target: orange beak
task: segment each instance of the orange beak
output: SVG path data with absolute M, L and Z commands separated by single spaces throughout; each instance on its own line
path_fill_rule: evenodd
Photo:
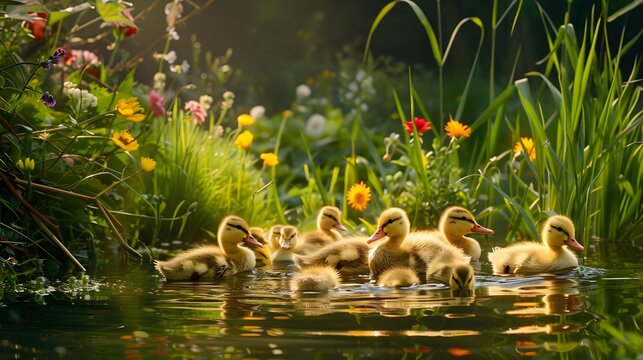
M 367 244 L 369 244 L 378 240 L 381 239 L 386 236 L 386 234 L 381 227 L 379 228 L 378 228 L 376 232 L 367 240 Z
M 338 222 L 334 224 L 334 227 L 339 230 L 342 231 L 347 231 L 347 229 L 339 222 Z
M 247 237 L 243 239 L 244 243 L 245 243 L 251 246 L 251 247 L 258 248 L 263 246 L 263 244 L 262 244 L 255 239 L 252 235 L 248 235 Z
M 494 234 L 494 230 L 487 228 L 484 227 L 476 223 L 475 224 L 471 230 L 472 233 L 487 234 Z
M 579 243 L 577 241 L 574 236 L 569 236 L 568 240 L 567 240 L 563 243 L 569 247 L 575 250 L 580 252 L 584 252 L 584 247 Z

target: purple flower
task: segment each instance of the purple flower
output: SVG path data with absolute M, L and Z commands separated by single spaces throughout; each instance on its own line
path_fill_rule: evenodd
M 51 63 L 48 61 L 44 61 L 40 63 L 40 66 L 44 68 L 46 70 L 50 70 L 51 68 Z
M 41 100 L 43 103 L 49 107 L 52 107 L 56 105 L 56 101 L 54 97 L 49 93 L 46 91 L 42 93 Z
M 50 70 L 52 65 L 56 65 L 60 63 L 60 58 L 66 56 L 66 52 L 63 48 L 59 48 L 54 51 L 54 52 L 48 59 L 47 61 L 41 63 L 41 66 L 46 70 Z

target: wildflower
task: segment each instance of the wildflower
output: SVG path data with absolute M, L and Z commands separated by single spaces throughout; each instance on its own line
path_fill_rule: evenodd
M 310 97 L 311 93 L 311 90 L 309 86 L 304 84 L 300 84 L 296 89 L 296 95 L 297 99 L 304 99 Z
M 164 105 L 163 96 L 154 90 L 151 90 L 149 94 L 149 103 L 151 111 L 157 116 L 162 116 L 165 114 L 165 110 Z
M 38 12 L 34 14 L 32 12 L 31 15 L 35 15 L 32 21 L 25 21 L 22 23 L 22 27 L 29 30 L 31 32 L 31 36 L 36 40 L 44 39 L 46 32 L 46 28 L 47 24 L 48 14 L 43 12 Z
M 371 198 L 371 189 L 367 186 L 362 182 L 354 184 L 350 189 L 347 194 L 348 200 L 348 204 L 354 209 L 358 211 L 364 211 L 366 208 Z
M 128 20 L 126 21 L 116 22 L 117 27 L 122 30 L 125 37 L 130 37 L 138 34 L 139 30 L 137 26 L 136 26 L 134 22 L 135 20 L 128 9 L 124 9 L 121 14 Z
M 431 130 L 431 126 L 430 121 L 426 121 L 425 119 L 421 118 L 415 117 L 413 121 L 408 121 L 405 123 L 407 132 L 410 134 L 413 134 L 413 123 L 417 129 L 417 132 L 421 135 L 425 133 L 427 131 Z
M 251 126 L 256 121 L 255 118 L 248 114 L 242 114 L 237 117 L 239 127 L 244 127 Z
M 225 91 L 223 94 L 223 100 L 221 104 L 221 109 L 225 111 L 231 108 L 234 102 L 235 95 L 233 92 L 229 91 Z
M 171 27 L 173 28 L 168 29 L 168 34 L 171 39 L 175 40 L 175 41 L 180 39 L 180 37 L 177 31 L 176 31 L 174 27 Z
M 265 107 L 260 105 L 257 105 L 250 109 L 249 113 L 254 119 L 258 119 L 264 116 L 265 114 Z
M 207 95 L 201 95 L 199 99 L 199 102 L 203 107 L 206 111 L 210 109 L 213 102 L 213 98 L 211 96 Z
M 177 57 L 176 52 L 173 50 L 172 50 L 167 53 L 162 55 L 162 59 L 169 63 L 169 64 L 173 64 L 176 61 Z
M 246 130 L 239 134 L 235 141 L 235 145 L 240 149 L 247 149 L 251 147 L 252 145 L 253 140 L 254 136 L 253 135 L 250 131 Z
M 30 172 L 34 170 L 35 168 L 35 160 L 28 157 L 23 161 L 21 158 L 17 163 L 16 162 L 17 167 L 26 172 Z
M 199 102 L 193 100 L 189 100 L 191 101 L 186 102 L 184 108 L 187 111 L 191 113 L 194 117 L 197 124 L 201 124 L 204 122 L 207 115 L 207 111 L 204 108 Z
M 64 49 L 60 48 L 57 48 L 51 56 L 49 56 L 48 60 L 41 62 L 40 65 L 41 66 L 46 70 L 50 70 L 52 66 L 52 65 L 56 65 L 60 63 L 60 58 L 62 57 L 64 58 L 67 54 L 67 53 Z
M 46 92 L 43 92 L 41 96 L 41 100 L 46 106 L 51 107 L 55 106 L 56 105 L 56 101 L 54 97 L 49 92 L 45 91 Z
M 190 66 L 188 62 L 184 60 L 182 63 L 183 64 L 175 64 L 170 66 L 170 70 L 171 72 L 179 74 L 186 73 L 189 71 Z
M 138 149 L 139 145 L 136 140 L 136 139 L 132 137 L 130 133 L 126 130 L 122 130 L 120 131 L 116 131 L 112 136 L 112 141 L 118 146 L 125 151 L 134 151 Z
M 74 49 L 70 51 L 70 55 L 65 59 L 64 63 L 67 65 L 73 65 L 74 68 L 81 68 L 87 65 L 99 65 L 100 61 L 98 57 L 95 53 L 87 50 L 78 50 Z
M 142 156 L 140 160 L 140 165 L 142 170 L 146 172 L 150 172 L 154 170 L 156 166 L 156 162 L 154 159 L 147 157 Z
M 263 167 L 272 167 L 276 166 L 279 162 L 278 156 L 272 152 L 267 152 L 269 153 L 263 153 L 260 155 L 260 159 L 264 161 L 263 165 L 265 166 Z
M 472 130 L 468 125 L 463 124 L 456 120 L 452 119 L 445 125 L 445 130 L 448 136 L 452 138 L 458 138 L 463 137 L 467 138 L 470 137 Z
M 294 114 L 292 110 L 288 109 L 287 109 L 282 112 L 282 117 L 287 118 L 292 117 Z
M 179 0 L 174 0 L 166 4 L 164 10 L 166 17 L 166 21 L 168 25 L 168 31 L 173 30 L 177 20 L 182 17 L 183 10 L 183 6 Z
M 305 129 L 306 134 L 312 137 L 317 137 L 321 136 L 324 132 L 326 128 L 326 119 L 323 115 L 319 114 L 312 114 L 307 121 Z
M 161 92 L 163 91 L 166 84 L 166 76 L 165 74 L 161 72 L 156 72 L 153 78 L 154 84 L 153 86 L 156 91 Z
M 514 149 L 515 156 L 517 156 L 524 152 L 528 154 L 530 160 L 533 161 L 536 159 L 536 151 L 533 139 L 526 137 L 521 137 L 519 141 L 515 144 Z
M 76 84 L 66 81 L 63 85 L 63 93 L 69 96 L 76 105 L 75 107 L 76 111 L 80 111 L 89 107 L 96 107 L 98 102 L 97 97 L 92 94 L 87 90 L 83 89 L 84 90 L 79 89 Z
M 118 112 L 128 120 L 137 123 L 145 119 L 145 115 L 137 112 L 140 112 L 144 110 L 140 105 L 136 97 L 131 97 L 128 99 L 120 99 L 117 104 L 116 108 Z

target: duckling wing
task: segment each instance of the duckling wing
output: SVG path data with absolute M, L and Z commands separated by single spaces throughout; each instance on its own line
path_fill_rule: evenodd
M 210 279 L 221 278 L 230 275 L 230 268 L 225 255 L 221 249 L 215 246 L 205 246 L 192 249 L 182 253 L 167 261 L 157 261 L 155 267 L 170 281 Z

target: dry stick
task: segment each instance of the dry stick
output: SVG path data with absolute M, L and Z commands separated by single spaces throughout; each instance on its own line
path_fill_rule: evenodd
M 114 218 L 112 214 L 107 211 L 102 203 L 97 199 L 93 197 L 75 193 L 70 191 L 35 183 L 30 184 L 34 189 L 46 191 L 90 202 L 95 204 L 103 216 L 121 244 L 122 247 L 129 253 L 142 260 L 143 256 L 134 249 L 129 246 L 118 230 L 116 224 L 122 227 L 118 221 Z M 23 185 L 27 185 L 26 181 L 19 179 L 15 179 L 16 183 Z
M 36 224 L 45 234 L 49 238 L 61 249 L 70 260 L 84 272 L 87 270 L 80 263 L 58 238 L 42 220 L 43 217 L 46 221 L 46 222 L 52 224 L 48 219 L 29 204 L 13 186 L 5 174 L 0 173 L 0 177 L 2 177 L 3 182 L 15 197 L 20 201 L 21 205 L 27 209 L 31 218 Z M 58 230 L 54 224 L 54 229 Z

